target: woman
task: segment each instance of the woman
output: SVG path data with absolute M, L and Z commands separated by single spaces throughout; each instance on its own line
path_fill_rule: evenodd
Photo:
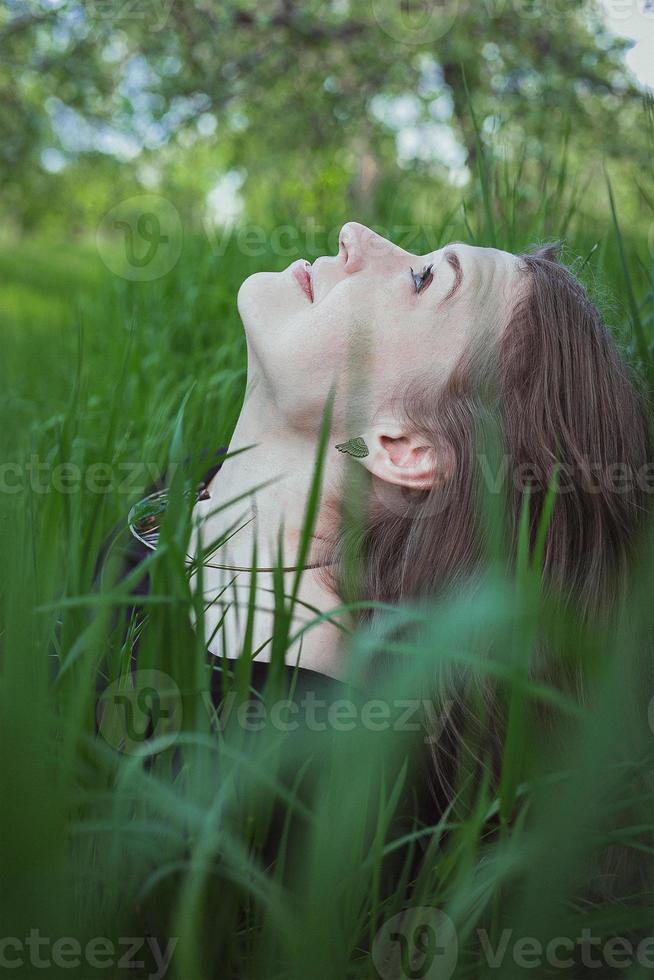
M 202 587 L 209 604 L 205 630 L 210 651 L 237 658 L 245 634 L 253 555 L 257 569 L 253 647 L 267 660 L 272 626 L 272 572 L 282 543 L 286 590 L 291 591 L 321 423 L 330 394 L 334 394 L 320 505 L 295 608 L 294 627 L 351 599 L 397 601 L 432 594 L 467 580 L 482 566 L 485 543 L 479 505 L 481 491 L 508 503 L 508 529 L 513 549 L 525 498 L 529 496 L 529 529 L 534 542 L 549 487 L 556 477 L 558 488 L 544 548 L 544 574 L 551 587 L 561 588 L 585 614 L 603 609 L 620 584 L 647 509 L 650 443 L 644 404 L 595 307 L 573 275 L 557 262 L 555 247 L 524 255 L 454 243 L 422 257 L 411 254 L 352 221 L 341 230 L 338 256 L 296 262 L 283 273 L 258 273 L 243 282 L 238 299 L 248 349 L 248 393 L 232 439 L 229 457 L 197 506 L 201 545 L 230 538 L 205 564 Z M 340 619 L 323 620 L 289 648 L 286 660 L 339 679 L 348 675 Z M 358 533 L 345 533 L 341 519 L 347 500 L 363 502 Z M 347 494 L 348 466 L 367 470 L 366 482 Z M 362 558 L 356 585 L 347 580 L 354 547 Z M 496 425 L 500 454 L 488 453 L 482 441 Z

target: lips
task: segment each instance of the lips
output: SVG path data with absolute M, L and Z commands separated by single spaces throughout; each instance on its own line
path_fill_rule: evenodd
M 309 302 L 313 303 L 314 299 L 313 290 L 312 266 L 308 261 L 301 259 L 292 264 L 290 270 L 294 278 L 306 296 Z

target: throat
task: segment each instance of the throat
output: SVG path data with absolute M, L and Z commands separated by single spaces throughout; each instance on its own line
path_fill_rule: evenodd
M 199 501 L 195 511 L 200 530 L 193 543 L 193 554 L 203 553 L 203 589 L 205 600 L 205 634 L 210 651 L 218 655 L 236 659 L 242 652 L 252 591 L 257 593 L 252 631 L 253 651 L 259 651 L 255 659 L 270 660 L 270 641 L 276 627 L 274 566 L 283 565 L 284 593 L 289 598 L 294 586 L 299 566 L 302 570 L 290 628 L 290 637 L 304 631 L 287 649 L 286 661 L 341 678 L 345 617 L 333 622 L 323 620 L 306 629 L 307 625 L 340 604 L 325 571 L 336 529 L 328 516 L 333 510 L 329 503 L 330 489 L 337 482 L 340 460 L 325 465 L 321 497 L 310 539 L 305 541 L 307 505 L 313 487 L 316 458 L 315 441 L 273 430 L 254 429 L 240 418 L 230 445 L 228 457 L 209 485 L 209 498 Z
M 259 445 L 246 444 L 248 449 L 232 441 L 228 457 L 208 487 L 209 498 L 198 503 L 197 511 L 203 522 L 203 539 L 207 542 L 225 538 L 218 560 L 227 564 L 233 560 L 236 565 L 251 565 L 256 546 L 257 566 L 274 566 L 281 557 L 284 567 L 295 567 L 299 564 L 323 564 L 322 556 L 334 531 L 327 526 L 323 508 L 319 506 L 311 532 L 308 552 L 301 554 L 307 520 L 307 505 L 313 484 L 314 460 L 311 446 L 271 440 Z

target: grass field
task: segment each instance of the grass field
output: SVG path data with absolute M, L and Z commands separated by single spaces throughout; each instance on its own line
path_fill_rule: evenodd
M 479 742 L 456 774 L 454 805 L 433 826 L 411 819 L 407 758 L 426 749 L 421 737 L 363 723 L 359 705 L 354 726 L 331 723 L 325 732 L 285 729 L 268 710 L 259 731 L 230 709 L 220 724 L 207 708 L 209 677 L 202 641 L 190 626 L 190 610 L 202 616 L 189 589 L 183 558 L 190 513 L 183 492 L 202 472 L 203 456 L 229 440 L 245 382 L 245 349 L 235 308 L 237 286 L 250 272 L 288 264 L 271 249 L 253 259 L 232 243 L 221 256 L 199 232 L 188 236 L 174 270 L 154 282 L 132 283 L 109 272 L 92 244 L 69 241 L 5 241 L 0 250 L 0 303 L 3 333 L 2 384 L 2 677 L 0 690 L 2 898 L 3 966 L 23 957 L 13 976 L 42 976 L 45 971 L 64 976 L 168 975 L 187 980 L 226 978 L 309 980 L 380 977 L 646 977 L 654 970 L 653 903 L 649 865 L 654 844 L 651 638 L 653 546 L 645 542 L 624 611 L 615 625 L 580 628 L 573 613 L 541 595 L 538 570 L 523 553 L 516 575 L 508 575 L 502 553 L 495 554 L 476 599 L 457 594 L 429 608 L 387 612 L 372 634 L 362 631 L 350 637 L 352 658 L 387 650 L 403 665 L 371 696 L 383 702 L 441 697 L 445 677 L 463 676 Z M 461 238 L 516 250 L 547 238 L 564 237 L 567 256 L 599 300 L 620 343 L 651 390 L 654 281 L 646 232 L 621 233 L 606 207 L 607 189 L 594 187 L 574 205 L 574 179 L 555 173 L 524 206 L 499 176 L 482 171 L 482 181 L 448 223 L 431 218 L 427 227 L 442 240 Z M 123 636 L 130 587 L 117 576 L 127 512 L 156 476 L 180 460 L 164 547 L 149 561 L 152 584 L 142 623 Z M 139 669 L 162 671 L 166 680 L 152 681 L 165 720 L 152 741 L 121 742 L 111 725 L 96 733 L 96 679 L 101 669 L 113 691 L 129 692 L 129 645 L 140 634 Z M 499 779 L 490 780 L 482 732 L 485 688 L 495 690 L 506 724 Z M 566 676 L 584 677 L 583 690 L 538 676 L 534 651 L 545 638 Z M 100 545 L 115 526 L 121 528 L 100 581 L 94 576 Z M 248 699 L 247 649 L 231 690 L 237 706 Z M 285 599 L 278 596 L 279 650 L 286 636 Z M 405 214 L 377 216 L 386 229 L 407 222 Z M 400 957 L 419 949 L 418 967 Z M 126 937 L 142 937 L 131 954 Z

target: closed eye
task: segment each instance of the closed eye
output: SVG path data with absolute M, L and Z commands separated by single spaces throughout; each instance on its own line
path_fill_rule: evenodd
M 424 266 L 420 273 L 415 273 L 412 267 L 410 270 L 416 294 L 426 290 L 433 280 L 433 272 L 432 274 L 433 265 Z

